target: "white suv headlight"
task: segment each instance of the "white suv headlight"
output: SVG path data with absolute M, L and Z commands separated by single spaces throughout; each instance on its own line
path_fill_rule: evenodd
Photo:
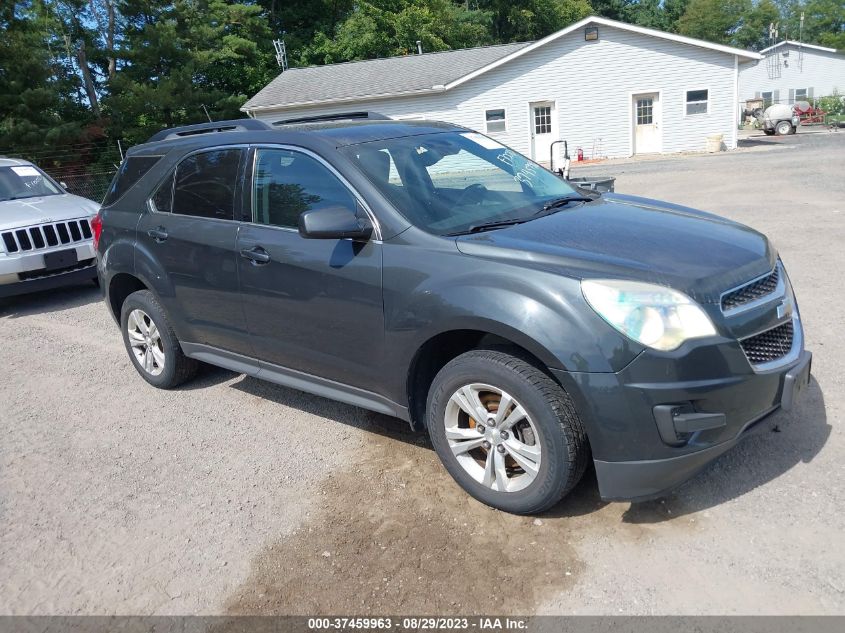
M 644 345 L 662 351 L 670 351 L 676 349 L 686 340 L 714 335 L 716 332 L 712 322 L 701 307 L 684 294 L 663 286 L 638 282 L 619 280 L 583 280 L 581 284 L 583 294 L 590 306 L 608 323 L 623 334 Z

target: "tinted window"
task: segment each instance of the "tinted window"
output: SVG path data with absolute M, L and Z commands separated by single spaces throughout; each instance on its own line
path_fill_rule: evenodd
M 238 149 L 208 151 L 192 155 L 185 159 L 176 168 L 175 185 L 172 203 L 172 213 L 219 219 L 233 220 L 234 216 L 235 193 L 239 166 L 242 150 Z
M 158 188 L 152 199 L 156 211 L 163 213 L 168 213 L 172 211 L 173 188 L 173 183 L 174 175 L 172 171 Z
M 254 222 L 283 227 L 296 227 L 300 213 L 308 210 L 332 206 L 342 206 L 355 210 L 355 200 L 352 194 L 334 174 L 319 161 L 305 154 L 287 150 L 257 150 L 253 190 Z
M 128 156 L 122 163 L 110 186 L 102 203 L 103 206 L 111 205 L 119 199 L 145 174 L 161 159 L 161 156 Z

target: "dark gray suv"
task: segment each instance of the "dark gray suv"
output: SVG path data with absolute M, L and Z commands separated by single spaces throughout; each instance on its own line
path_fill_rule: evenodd
M 552 506 L 574 487 L 592 460 L 604 499 L 642 499 L 661 495 L 730 448 L 766 415 L 789 406 L 809 381 L 811 354 L 804 350 L 801 320 L 786 270 L 766 237 L 751 229 L 708 213 L 647 199 L 579 190 L 497 141 L 464 128 L 433 122 L 392 121 L 365 115 L 342 115 L 333 120 L 268 123 L 248 119 L 165 130 L 128 153 L 94 223 L 99 274 L 108 307 L 119 323 L 127 351 L 142 377 L 156 387 L 172 388 L 192 377 L 201 361 L 401 418 L 428 434 L 445 467 L 466 491 L 485 503 L 510 512 L 531 514 Z

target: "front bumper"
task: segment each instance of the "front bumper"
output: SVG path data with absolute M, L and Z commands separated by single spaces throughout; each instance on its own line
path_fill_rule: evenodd
M 726 342 L 721 345 L 704 345 L 683 351 L 673 360 L 655 357 L 646 352 L 621 372 L 599 374 L 555 370 L 555 374 L 574 398 L 591 443 L 601 498 L 608 500 L 644 500 L 661 496 L 681 484 L 748 435 L 762 419 L 782 407 L 789 408 L 808 380 L 812 355 L 802 348 L 796 358 L 780 367 L 762 372 L 754 372 L 738 345 Z M 681 422 L 668 434 L 660 417 L 668 409 Z
M 91 242 L 88 242 L 69 247 L 76 251 L 77 263 L 69 267 L 52 270 L 45 269 L 44 255 L 55 251 L 70 250 L 67 246 L 20 254 L 0 254 L 0 298 L 35 292 L 94 279 L 97 275 L 95 254 Z

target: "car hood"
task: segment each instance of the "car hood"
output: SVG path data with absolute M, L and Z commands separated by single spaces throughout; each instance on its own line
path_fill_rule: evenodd
M 648 199 L 617 194 L 605 194 L 594 201 L 567 207 L 551 215 L 510 227 L 457 238 L 458 249 L 464 254 L 511 261 L 538 268 L 551 269 L 575 278 L 623 278 L 654 283 L 678 289 L 700 302 L 718 302 L 723 292 L 770 271 L 775 264 L 776 254 L 765 236 L 750 228 L 715 215 L 680 206 Z
M 62 194 L 5 201 L 0 202 L 0 230 L 4 230 L 58 221 L 91 216 L 98 212 L 100 205 L 92 201 L 82 197 L 70 194 Z

